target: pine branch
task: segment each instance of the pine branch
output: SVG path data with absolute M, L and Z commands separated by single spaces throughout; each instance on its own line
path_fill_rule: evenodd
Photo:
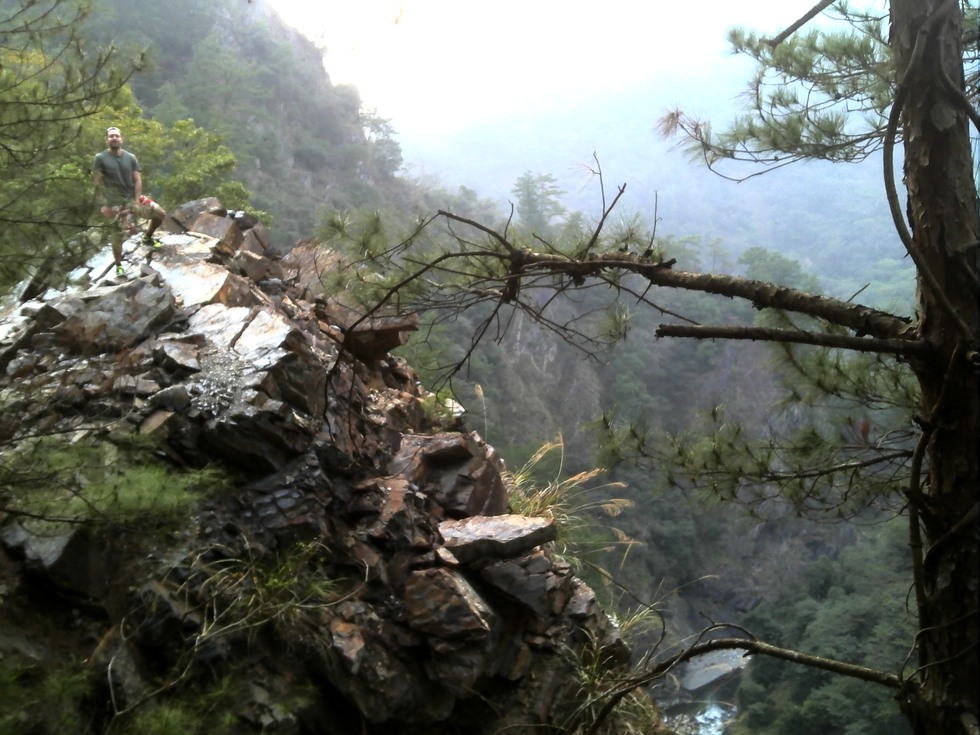
M 472 220 L 441 209 L 436 216 L 475 227 L 503 247 L 479 253 L 446 253 L 425 269 L 430 269 L 456 257 L 492 257 L 509 263 L 508 273 L 530 279 L 537 275 L 574 275 L 574 283 L 580 283 L 587 278 L 602 279 L 607 272 L 633 273 L 647 280 L 651 285 L 695 291 L 748 300 L 758 308 L 773 308 L 814 317 L 854 331 L 859 336 L 866 335 L 891 343 L 893 352 L 914 353 L 926 346 L 915 341 L 915 331 L 909 319 L 861 305 L 821 296 L 766 282 L 734 276 L 685 272 L 672 269 L 674 261 L 653 260 L 629 253 L 607 252 L 594 254 L 578 259 L 558 253 L 541 253 L 515 247 L 502 234 Z M 866 343 L 857 338 L 851 349 L 857 349 Z M 567 285 L 556 288 L 568 289 Z
M 774 48 L 784 41 L 813 18 L 832 4 L 837 0 L 821 0 L 803 16 L 792 24 L 786 29 L 772 39 L 765 41 L 769 46 Z
M 638 274 L 657 286 L 679 288 L 748 300 L 760 308 L 769 307 L 816 317 L 857 332 L 884 339 L 912 339 L 912 328 L 906 319 L 862 305 L 816 295 L 766 282 L 726 275 L 702 274 L 674 270 L 661 263 L 652 263 L 634 256 L 606 253 L 581 262 L 577 266 L 581 275 L 595 275 L 601 271 L 617 269 Z M 530 253 L 525 258 L 525 272 L 536 268 L 558 272 L 568 268 L 569 259 Z
M 834 334 L 817 333 L 788 329 L 749 327 L 736 327 L 662 324 L 657 328 L 656 337 L 683 337 L 699 339 L 715 339 L 746 340 L 806 344 L 867 352 L 907 355 L 924 353 L 928 351 L 928 345 L 921 340 L 891 339 Z

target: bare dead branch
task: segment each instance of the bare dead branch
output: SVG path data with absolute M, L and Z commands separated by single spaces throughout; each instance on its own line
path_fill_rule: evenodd
M 784 41 L 790 36 L 824 10 L 835 2 L 835 0 L 821 0 L 805 14 L 786 29 L 773 38 L 766 41 L 769 46 L 774 48 Z
M 678 665 L 698 656 L 718 650 L 745 650 L 747 655 L 762 655 L 884 686 L 896 690 L 901 689 L 903 682 L 897 675 L 861 666 L 783 648 L 751 638 L 718 638 L 697 643 L 678 654 L 663 661 L 627 681 L 619 688 L 608 695 L 607 701 L 586 733 L 592 735 L 598 732 L 600 726 L 622 699 L 638 687 L 644 686 L 661 677 Z
M 616 195 L 608 207 L 604 207 L 601 217 L 594 230 L 592 235 L 583 252 L 583 256 L 588 254 L 598 241 L 600 235 L 609 215 L 625 192 L 626 184 L 619 186 Z M 602 198 L 605 203 L 605 194 L 603 189 Z
M 857 337 L 849 335 L 816 333 L 799 330 L 753 327 L 736 327 L 662 324 L 655 333 L 659 337 L 681 337 L 701 339 L 721 339 L 762 341 L 805 344 L 858 351 L 904 355 L 915 354 L 922 354 L 930 350 L 928 345 L 920 340 L 890 339 L 882 339 L 870 337 Z
M 769 307 L 816 317 L 853 330 L 859 334 L 865 334 L 884 339 L 913 340 L 909 320 L 859 304 L 852 304 L 828 297 L 820 296 L 766 282 L 726 275 L 702 274 L 679 271 L 666 267 L 670 262 L 653 262 L 635 256 L 618 253 L 599 254 L 581 261 L 574 261 L 563 256 L 558 258 L 529 252 L 525 257 L 525 271 L 536 269 L 558 272 L 567 272 L 573 268 L 579 275 L 594 277 L 606 270 L 617 270 L 638 274 L 656 286 L 677 288 L 745 299 L 760 307 Z
M 866 459 L 851 461 L 836 465 L 802 472 L 782 473 L 771 472 L 764 475 L 764 479 L 774 481 L 783 481 L 791 479 L 799 479 L 816 478 L 840 472 L 853 472 L 854 470 L 872 467 L 876 465 L 890 462 L 894 460 L 903 460 L 909 458 L 909 451 L 900 451 L 879 455 L 874 455 Z
M 454 221 L 468 225 L 482 232 L 498 242 L 511 254 L 518 252 L 518 248 L 508 241 L 506 234 L 501 234 L 477 221 L 443 210 L 439 210 L 436 216 L 441 216 L 449 220 Z
M 518 246 L 499 232 L 472 219 L 443 210 L 418 225 L 415 235 L 438 218 L 470 227 L 490 238 L 489 244 L 471 243 L 458 233 L 452 233 L 462 249 L 444 252 L 430 260 L 420 260 L 359 322 L 386 306 L 405 287 L 432 274 L 453 274 L 469 281 L 468 286 L 451 292 L 452 305 L 462 308 L 490 299 L 498 303 L 485 327 L 499 318 L 499 304 L 512 303 L 550 330 L 569 340 L 568 324 L 555 324 L 544 316 L 540 301 L 533 303 L 520 298 L 521 286 L 552 291 L 557 295 L 580 289 L 604 286 L 633 295 L 648 304 L 647 293 L 652 286 L 683 289 L 748 300 L 758 308 L 772 308 L 813 317 L 854 331 L 856 336 L 812 334 L 801 330 L 760 330 L 746 327 L 709 331 L 707 327 L 664 326 L 660 335 L 798 342 L 854 350 L 909 355 L 923 353 L 929 347 L 917 338 L 909 319 L 858 304 L 808 293 L 762 281 L 727 275 L 701 274 L 673 270 L 674 260 L 656 260 L 626 252 L 587 252 L 598 237 L 603 224 L 624 190 L 621 186 L 618 197 L 605 209 L 603 222 L 596 229 L 583 257 L 571 257 L 556 251 L 542 253 Z M 458 269 L 452 264 L 489 260 L 501 262 L 502 268 L 494 272 L 471 272 L 471 268 Z M 641 290 L 623 282 L 622 277 L 633 274 L 648 284 Z M 415 308 L 436 309 L 441 304 L 439 299 L 425 300 Z M 439 290 L 437 279 L 430 284 L 431 294 Z M 481 328 L 476 342 L 487 333 Z

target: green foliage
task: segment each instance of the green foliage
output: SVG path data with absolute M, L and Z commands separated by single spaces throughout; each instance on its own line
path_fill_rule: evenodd
M 796 260 L 761 247 L 752 247 L 743 252 L 737 261 L 745 267 L 745 277 L 795 288 L 813 294 L 819 294 L 822 290 L 818 280 L 814 275 L 804 272 L 800 263 Z
M 365 131 L 366 139 L 369 145 L 368 154 L 368 161 L 377 176 L 392 177 L 401 169 L 403 162 L 401 150 L 395 138 L 396 132 L 390 121 L 380 117 L 375 112 L 362 112 L 360 117 L 362 127 Z
M 435 430 L 447 430 L 457 424 L 462 407 L 456 402 L 452 392 L 447 386 L 434 393 L 428 393 L 422 397 L 420 402 L 425 416 L 426 425 Z
M 796 583 L 785 586 L 774 599 L 759 606 L 743 623 L 758 636 L 774 643 L 792 642 L 796 647 L 830 657 L 879 669 L 896 670 L 903 666 L 915 628 L 914 612 L 907 609 L 909 573 L 904 520 L 898 519 L 864 531 L 862 540 L 844 550 L 838 558 L 826 558 L 806 568 Z M 738 688 L 739 717 L 730 730 L 735 735 L 793 732 L 812 733 L 840 732 L 849 735 L 909 732 L 909 727 L 895 708 L 891 693 L 857 680 L 759 657 L 753 659 Z
M 210 645 L 232 641 L 253 643 L 261 630 L 275 630 L 276 640 L 308 647 L 330 647 L 320 628 L 329 617 L 329 607 L 351 597 L 343 594 L 342 583 L 323 573 L 324 547 L 318 542 L 299 543 L 273 554 L 245 543 L 241 549 L 215 545 L 199 549 L 179 560 L 163 583 L 192 611 L 186 617 L 198 626 L 173 666 L 157 681 L 157 688 L 115 715 L 109 729 L 115 735 L 150 733 L 157 735 L 192 735 L 233 730 L 244 719 L 262 722 L 264 726 L 294 720 L 293 710 L 304 707 L 310 695 L 304 686 L 291 686 L 288 691 L 257 695 L 252 674 L 244 678 L 234 665 L 201 666 Z
M 93 683 L 90 671 L 77 662 L 65 661 L 58 666 L 46 666 L 36 662 L 22 663 L 16 656 L 6 656 L 0 663 L 0 733 L 28 733 L 40 735 L 54 735 L 58 733 L 84 733 L 88 728 L 85 700 L 91 692 Z
M 739 501 L 766 518 L 779 505 L 791 507 L 798 514 L 821 518 L 850 518 L 871 508 L 891 508 L 906 481 L 914 438 L 908 427 L 918 394 L 914 378 L 903 364 L 887 356 L 786 345 L 769 350 L 769 368 L 778 379 L 781 395 L 773 393 L 765 413 L 756 421 L 728 395 L 726 403 L 715 405 L 677 431 L 611 417 L 596 425 L 603 439 L 601 461 L 608 466 L 622 461 L 641 461 L 664 468 L 667 482 L 681 488 L 695 487 L 717 498 Z
M 532 174 L 529 170 L 518 178 L 514 185 L 512 192 L 516 200 L 515 204 L 518 223 L 524 230 L 547 240 L 551 237 L 556 220 L 567 212 L 560 199 L 563 192 L 552 174 Z
M 249 635 L 267 625 L 273 625 L 284 631 L 306 619 L 319 619 L 318 615 L 342 599 L 341 582 L 325 576 L 319 566 L 324 548 L 317 542 L 297 544 L 272 558 L 262 558 L 248 545 L 243 555 L 219 548 L 207 548 L 196 553 L 189 560 L 189 566 L 196 571 L 180 587 L 190 599 L 198 599 L 202 607 L 201 626 L 194 643 L 196 649 L 214 638 L 242 633 Z
M 148 701 L 133 711 L 121 714 L 113 720 L 110 732 L 114 735 L 206 735 L 210 733 L 235 732 L 240 725 L 249 697 L 250 681 L 237 672 L 232 672 L 214 680 L 196 680 L 193 686 L 187 686 Z
M 131 725 L 120 730 L 121 733 L 127 733 L 151 735 L 194 735 L 212 730 L 213 725 L 202 718 L 195 703 L 184 703 L 180 701 L 172 703 L 156 703 L 141 710 L 133 717 Z
M 837 9 L 844 28 L 799 32 L 775 45 L 764 36 L 737 28 L 730 31 L 729 40 L 736 53 L 745 54 L 759 64 L 746 94 L 749 110 L 727 130 L 716 135 L 708 124 L 675 111 L 661 119 L 661 131 L 668 135 L 680 133 L 690 138 L 692 152 L 700 158 L 707 153 L 709 166 L 726 157 L 778 166 L 798 159 L 823 159 L 833 161 L 859 161 L 879 148 L 891 99 L 891 58 L 885 26 L 886 18 L 854 12 L 841 3 Z
M 164 144 L 158 160 L 154 161 L 160 168 L 156 181 L 163 201 L 174 205 L 208 196 L 217 196 L 226 207 L 240 209 L 248 207 L 250 195 L 244 185 L 229 178 L 236 168 L 236 160 L 230 149 L 223 144 L 220 137 L 194 125 L 193 119 L 177 120 L 161 137 Z
M 609 525 L 608 519 L 615 518 L 634 505 L 631 500 L 612 494 L 623 489 L 623 484 L 618 482 L 595 483 L 604 471 L 598 468 L 564 477 L 562 467 L 564 446 L 560 437 L 554 441 L 542 446 L 522 468 L 503 476 L 508 489 L 508 504 L 513 512 L 524 516 L 549 518 L 555 522 L 558 530 L 556 552 L 587 577 L 592 576 L 586 568 L 589 559 L 615 550 L 624 558 L 636 542 L 613 525 Z
M 642 599 L 655 601 L 661 605 L 673 604 L 694 592 L 698 581 L 715 574 L 730 562 L 738 547 L 742 546 L 752 526 L 740 518 L 733 518 L 729 510 L 712 503 L 699 494 L 672 487 L 665 487 L 661 473 L 624 466 L 616 469 L 615 477 L 629 486 L 625 494 L 634 504 L 634 509 L 619 519 L 620 530 L 638 543 L 630 558 L 630 563 L 618 569 L 618 581 Z M 676 620 L 670 633 L 672 637 L 683 637 L 688 631 Z
M 78 30 L 89 11 L 75 0 L 17 0 L 6 3 L 0 18 L 0 289 L 18 281 L 32 268 L 39 268 L 75 250 L 69 239 L 85 226 L 92 211 L 88 168 L 91 152 L 83 153 L 88 127 L 96 116 L 116 102 L 130 76 L 143 59 L 117 64 L 118 54 L 114 48 L 86 49 Z
M 167 524 L 177 520 L 207 492 L 221 486 L 221 476 L 212 470 L 174 472 L 147 460 L 147 455 L 137 447 L 122 448 L 105 441 L 75 440 L 70 437 L 48 436 L 21 443 L 16 449 L 6 453 L 0 469 L 0 498 L 7 513 L 27 515 L 53 530 L 63 523 Z
M 664 725 L 662 713 L 645 690 L 636 688 L 624 697 L 596 728 L 596 721 L 602 714 L 608 698 L 620 689 L 634 672 L 629 669 L 622 670 L 616 667 L 611 667 L 609 654 L 591 640 L 583 646 L 570 646 L 562 652 L 571 663 L 582 702 L 566 720 L 563 731 L 575 735 L 589 732 L 598 735 L 671 735 L 671 731 Z M 641 626 L 643 621 L 633 620 Z

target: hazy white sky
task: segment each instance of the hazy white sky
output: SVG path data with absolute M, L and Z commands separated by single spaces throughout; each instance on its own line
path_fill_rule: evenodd
M 392 120 L 399 133 L 454 131 L 477 119 L 492 119 L 498 109 L 544 106 L 636 84 L 660 75 L 682 73 L 692 78 L 733 64 L 724 37 L 729 26 L 741 25 L 769 33 L 778 32 L 805 13 L 815 0 L 703 0 L 677 3 L 660 0 L 503 0 L 488 2 L 463 0 L 265 0 L 291 25 L 298 28 L 324 48 L 326 68 L 335 84 L 350 83 L 358 88 L 365 106 Z

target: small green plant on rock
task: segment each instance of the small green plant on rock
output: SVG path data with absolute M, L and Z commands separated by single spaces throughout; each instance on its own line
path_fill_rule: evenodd
M 209 683 L 195 682 L 195 687 L 185 687 L 180 690 L 147 702 L 138 708 L 115 718 L 109 728 L 109 735 L 201 735 L 233 732 L 238 717 L 236 713 L 244 709 L 243 703 L 247 698 L 247 682 L 234 672 Z
M 566 648 L 563 653 L 570 666 L 578 686 L 577 697 L 580 703 L 569 716 L 565 724 L 566 730 L 573 735 L 670 735 L 671 731 L 663 724 L 663 714 L 643 687 L 631 686 L 630 681 L 636 673 L 636 667 L 616 665 L 611 653 L 598 644 L 597 640 L 592 638 L 583 646 Z M 653 609 L 644 609 L 622 619 L 621 631 L 626 639 L 632 632 L 663 625 L 660 616 Z M 606 712 L 607 704 L 611 697 L 616 697 L 615 707 Z M 627 690 L 626 696 L 620 696 L 620 690 Z
M 112 735 L 185 735 L 232 731 L 233 712 L 259 720 L 280 720 L 292 718 L 291 711 L 304 705 L 307 692 L 291 692 L 288 702 L 278 700 L 269 693 L 256 694 L 254 682 L 240 680 L 227 664 L 218 664 L 221 677 L 215 680 L 215 670 L 199 665 L 215 651 L 246 641 L 251 642 L 261 633 L 269 633 L 278 645 L 301 641 L 315 646 L 321 643 L 318 631 L 328 618 L 329 608 L 348 597 L 342 594 L 341 582 L 324 575 L 321 564 L 324 548 L 319 542 L 298 543 L 283 553 L 265 558 L 246 541 L 242 550 L 217 545 L 197 550 L 174 566 L 172 576 L 181 582 L 164 581 L 157 586 L 158 594 L 180 610 L 182 622 L 195 624 L 197 630 L 187 638 L 189 643 L 156 688 L 129 705 L 114 712 Z
M 88 730 L 84 704 L 85 699 L 92 691 L 91 672 L 69 660 L 51 668 L 36 662 L 20 663 L 16 658 L 9 657 L 0 664 L 0 733 L 36 733 L 45 735 L 59 733 L 82 733 Z
M 444 388 L 435 393 L 428 393 L 421 399 L 420 403 L 424 413 L 427 424 L 435 428 L 444 429 L 451 427 L 460 417 L 461 406 L 456 402 L 451 389 Z
M 324 547 L 318 542 L 296 544 L 288 553 L 278 556 L 270 563 L 255 556 L 251 547 L 247 544 L 244 554 L 206 561 L 205 557 L 213 554 L 214 548 L 196 556 L 191 565 L 198 573 L 185 582 L 185 588 L 196 586 L 194 597 L 203 600 L 202 623 L 197 639 L 199 643 L 218 636 L 239 632 L 250 632 L 268 624 L 284 627 L 296 622 L 310 612 L 323 612 L 342 598 L 340 582 L 323 576 L 319 572 L 317 561 Z
M 558 528 L 557 553 L 575 566 L 580 566 L 584 556 L 618 548 L 628 550 L 636 541 L 616 527 L 604 523 L 605 519 L 614 518 L 635 504 L 632 500 L 612 495 L 612 491 L 618 491 L 626 486 L 622 482 L 596 483 L 605 470 L 593 469 L 562 478 L 562 465 L 564 444 L 560 436 L 540 447 L 522 468 L 505 475 L 504 480 L 508 488 L 508 502 L 513 512 L 530 517 L 544 517 L 554 520 Z M 557 467 L 549 477 L 542 471 L 556 453 L 558 461 Z
M 157 462 L 144 447 L 118 445 L 86 435 L 76 436 L 44 436 L 23 442 L 15 449 L 4 454 L 0 469 L 0 495 L 5 512 L 57 524 L 80 523 L 167 523 L 182 517 L 199 501 L 203 493 L 219 487 L 223 481 L 221 474 L 213 469 L 174 471 Z

